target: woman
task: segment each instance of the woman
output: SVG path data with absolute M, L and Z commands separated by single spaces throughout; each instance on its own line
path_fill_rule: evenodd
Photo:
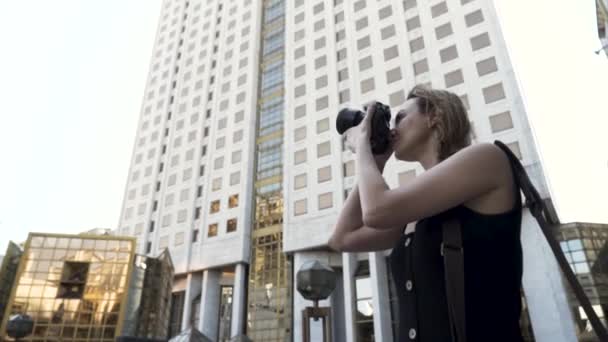
M 443 261 L 440 251 L 442 239 L 442 223 L 448 218 L 456 218 L 461 224 L 464 251 L 466 316 L 467 341 L 522 341 L 519 325 L 521 307 L 520 290 L 522 271 L 522 254 L 520 240 L 521 212 L 521 198 L 506 154 L 495 145 L 485 143 L 470 145 L 471 127 L 463 104 L 459 97 L 447 91 L 429 89 L 417 86 L 411 91 L 405 104 L 395 117 L 395 127 L 391 131 L 391 151 L 379 156 L 372 155 L 370 145 L 372 103 L 363 122 L 356 149 L 358 182 L 348 197 L 341 212 L 329 244 L 335 250 L 353 252 L 376 251 L 393 248 L 390 259 L 399 301 L 399 341 L 452 341 L 446 298 Z M 389 189 L 381 174 L 385 165 L 392 152 L 398 160 L 419 162 L 426 171 L 397 189 Z

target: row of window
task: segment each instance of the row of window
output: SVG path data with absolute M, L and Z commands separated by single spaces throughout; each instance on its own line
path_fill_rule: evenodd
M 231 218 L 226 221 L 226 233 L 232 233 L 237 231 L 237 218 Z M 207 235 L 208 238 L 214 237 L 218 235 L 219 226 L 217 222 L 209 225 L 208 224 Z M 174 246 L 177 247 L 185 243 L 185 232 L 179 232 L 174 235 Z M 169 235 L 159 237 L 158 249 L 161 250 L 168 248 L 169 242 Z M 192 243 L 196 243 L 199 242 L 199 229 L 194 229 L 192 236 Z

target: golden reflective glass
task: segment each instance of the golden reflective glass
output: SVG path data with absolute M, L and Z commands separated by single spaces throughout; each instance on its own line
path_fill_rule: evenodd
M 26 248 L 25 266 L 17 281 L 17 287 L 14 299 L 10 306 L 9 314 L 26 313 L 33 317 L 34 323 L 33 341 L 59 340 L 70 341 L 76 340 L 113 341 L 120 321 L 121 304 L 125 299 L 127 279 L 132 250 L 132 241 L 109 240 L 108 238 L 89 239 L 46 236 L 31 236 Z M 62 287 L 71 293 L 70 297 L 62 297 Z M 1 341 L 6 336 L 0 336 Z

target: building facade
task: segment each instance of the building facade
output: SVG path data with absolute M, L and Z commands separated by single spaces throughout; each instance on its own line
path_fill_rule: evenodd
M 14 265 L 18 265 L 16 271 L 10 267 L 2 267 L 2 289 L 8 288 L 10 294 L 3 308 L 0 324 L 0 341 L 11 341 L 7 331 L 7 322 L 12 315 L 25 314 L 32 318 L 34 324 L 31 333 L 22 341 L 113 341 L 120 336 L 163 338 L 167 335 L 170 309 L 171 290 L 173 282 L 173 268 L 168 252 L 163 253 L 157 258 L 148 258 L 134 254 L 135 243 L 133 238 L 104 235 L 77 235 L 30 233 L 22 251 L 12 243 L 9 247 L 7 258 Z
M 336 269 L 339 284 L 333 295 L 320 305 L 332 305 L 335 340 L 392 341 L 394 334 L 394 293 L 386 260 L 389 252 L 341 254 L 329 251 L 326 244 L 346 196 L 356 181 L 354 155 L 345 149 L 333 126 L 339 109 L 348 104 L 357 106 L 374 99 L 389 104 L 395 112 L 405 101 L 408 90 L 418 83 L 447 89 L 459 95 L 469 111 L 477 143 L 501 139 L 518 155 L 544 197 L 549 197 L 535 143 L 492 0 L 407 0 L 403 1 L 281 0 L 164 0 L 162 5 L 117 233 L 136 237 L 136 251 L 153 256 L 168 247 L 176 269 L 170 325 L 171 337 L 193 326 L 212 340 L 225 341 L 238 334 L 246 334 L 255 341 L 301 341 L 301 310 L 309 304 L 295 291 L 294 274 L 307 260 L 317 259 Z M 543 287 L 561 281 L 548 249 L 537 243 L 542 237 L 528 212 L 524 213 L 525 259 L 542 261 L 526 265 L 524 287 L 535 332 L 553 341 L 566 341 L 575 334 L 564 289 L 558 285 L 546 292 Z M 384 176 L 391 188 L 404 184 L 423 171 L 419 165 L 390 160 Z M 543 312 L 555 312 L 555 320 L 547 321 Z

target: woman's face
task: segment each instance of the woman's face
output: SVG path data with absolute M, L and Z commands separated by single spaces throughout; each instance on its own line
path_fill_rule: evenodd
M 392 140 L 395 157 L 399 160 L 408 161 L 417 161 L 417 159 L 424 150 L 425 146 L 429 143 L 433 136 L 433 130 L 429 126 L 428 115 L 420 112 L 416 103 L 416 98 L 407 100 L 395 116 L 394 128 L 391 132 L 391 136 Z

